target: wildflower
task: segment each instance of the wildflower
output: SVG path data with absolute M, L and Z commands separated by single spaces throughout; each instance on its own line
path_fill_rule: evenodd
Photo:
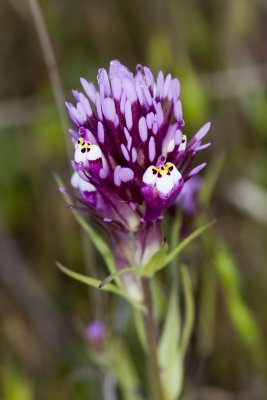
M 75 172 L 71 180 L 72 186 L 80 192 L 80 201 L 84 208 L 108 229 L 114 245 L 114 252 L 118 267 L 133 266 L 142 266 L 159 249 L 161 242 L 160 223 L 165 209 L 175 202 L 185 183 L 203 169 L 207 163 L 203 163 L 192 169 L 191 165 L 197 152 L 207 147 L 210 143 L 202 145 L 202 140 L 210 128 L 210 123 L 207 123 L 189 140 L 183 132 L 185 123 L 183 117 L 179 81 L 168 74 L 165 78 L 161 70 L 155 80 L 149 68 L 137 64 L 135 75 L 117 60 L 110 62 L 109 72 L 101 67 L 97 77 L 98 87 L 81 77 L 83 92 L 73 91 L 76 104 L 66 103 L 69 115 L 76 129 L 70 129 L 74 146 L 74 159 L 72 163 Z
M 98 320 L 95 320 L 88 324 L 88 325 L 86 329 L 86 335 L 88 339 L 91 343 L 99 343 L 103 341 L 105 334 L 105 327 L 102 321 Z

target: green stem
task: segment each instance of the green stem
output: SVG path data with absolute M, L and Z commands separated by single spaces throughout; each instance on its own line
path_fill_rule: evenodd
M 147 340 L 148 358 L 150 373 L 151 396 L 151 400 L 165 400 L 162 388 L 160 376 L 160 371 L 158 363 L 157 354 L 157 347 L 155 333 L 155 329 L 153 315 L 153 308 L 150 281 L 148 278 L 143 278 L 142 283 L 144 295 L 144 300 L 147 311 L 144 317 L 146 336 Z

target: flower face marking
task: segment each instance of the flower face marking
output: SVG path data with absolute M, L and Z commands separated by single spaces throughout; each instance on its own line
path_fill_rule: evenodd
M 87 142 L 85 142 L 83 138 L 79 138 L 76 143 L 75 146 L 75 152 L 74 159 L 76 163 L 83 163 L 85 167 L 89 165 L 89 161 L 94 161 L 102 158 L 102 153 L 100 147 L 97 145 L 91 144 Z
M 154 187 L 158 193 L 164 196 L 168 196 L 173 190 L 178 183 L 182 176 L 173 163 L 168 162 L 164 166 L 158 167 L 154 166 L 150 166 L 145 172 L 143 176 L 143 182 L 147 185 Z
M 76 145 L 76 149 L 80 149 L 78 150 L 83 153 L 88 152 L 91 150 L 91 146 L 90 144 L 85 142 L 83 139 L 84 138 L 79 138 Z

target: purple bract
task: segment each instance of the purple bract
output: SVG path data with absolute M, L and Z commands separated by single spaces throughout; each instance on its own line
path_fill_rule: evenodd
M 149 68 L 137 64 L 135 76 L 116 59 L 110 63 L 109 73 L 101 67 L 97 77 L 98 87 L 82 78 L 81 83 L 85 93 L 72 91 L 77 104 L 66 103 L 69 114 L 76 128 L 70 130 L 75 148 L 73 165 L 75 172 L 71 180 L 72 186 L 81 193 L 81 201 L 92 214 L 104 223 L 127 232 L 136 232 L 141 224 L 152 223 L 160 218 L 162 213 L 177 197 L 186 181 L 199 172 L 206 165 L 204 163 L 190 171 L 190 167 L 197 151 L 206 147 L 210 144 L 201 145 L 201 141 L 208 131 L 211 123 L 206 123 L 189 142 L 182 132 L 184 125 L 180 96 L 180 82 L 169 74 L 165 78 L 161 70 L 155 80 Z

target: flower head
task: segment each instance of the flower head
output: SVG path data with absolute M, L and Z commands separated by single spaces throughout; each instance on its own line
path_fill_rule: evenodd
M 185 125 L 180 97 L 180 82 L 169 74 L 165 77 L 160 70 L 156 80 L 149 68 L 137 65 L 135 75 L 117 60 L 110 62 L 109 72 L 101 67 L 97 76 L 98 88 L 81 77 L 81 83 L 84 92 L 72 91 L 77 104 L 66 103 L 69 115 L 76 128 L 70 130 L 74 145 L 74 154 L 73 167 L 75 171 L 71 180 L 72 186 L 80 192 L 81 200 L 91 214 L 106 224 L 121 231 L 137 232 L 142 225 L 153 223 L 161 218 L 164 210 L 175 201 L 186 181 L 198 173 L 205 165 L 204 163 L 190 170 L 195 154 L 210 144 L 202 144 L 202 140 L 210 128 L 210 123 L 206 123 L 190 141 L 182 131 Z

